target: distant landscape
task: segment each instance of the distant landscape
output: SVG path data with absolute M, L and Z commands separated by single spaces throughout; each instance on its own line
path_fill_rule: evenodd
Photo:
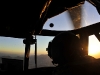
M 52 63 L 52 58 L 51 60 L 47 54 L 44 55 L 38 55 L 37 58 L 37 67 L 45 67 L 54 66 Z M 0 54 L 0 63 L 2 63 L 2 58 L 6 58 L 15 59 L 19 59 L 24 61 L 24 57 L 22 56 L 14 56 L 10 57 L 12 56 L 7 56 L 2 54 L 1 56 Z M 35 57 L 34 56 L 30 56 L 29 61 L 29 69 L 34 68 L 35 68 L 35 59 L 34 61 Z M 100 63 L 100 58 L 98 60 Z
M 37 67 L 43 67 L 54 66 L 52 63 L 52 59 L 49 58 L 48 55 L 38 55 L 37 58 Z M 14 57 L 13 55 L 13 57 L 9 56 L 0 55 L 0 63 L 2 63 L 2 58 L 6 58 L 15 59 L 19 59 L 24 61 L 24 57 L 22 56 L 18 56 Z M 36 58 L 34 56 L 30 56 L 29 61 L 29 69 L 34 68 L 35 68 L 35 62 L 34 58 Z

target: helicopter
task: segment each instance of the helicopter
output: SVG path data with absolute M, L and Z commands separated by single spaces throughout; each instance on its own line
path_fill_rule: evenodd
M 23 43 L 25 44 L 25 48 L 24 65 L 24 71 L 28 71 L 29 56 L 30 48 L 31 45 L 34 44 L 36 45 L 37 40 L 35 36 L 34 38 L 33 35 L 36 36 L 36 35 L 47 36 L 55 36 L 61 32 L 66 32 L 64 31 L 59 31 L 43 29 L 43 27 L 45 23 L 48 19 L 60 14 L 61 13 L 67 10 L 68 10 L 73 21 L 73 26 L 76 28 L 73 30 L 68 30 L 68 32 L 73 32 L 75 34 L 80 36 L 80 38 L 84 44 L 83 43 L 83 47 L 85 50 L 84 52 L 87 56 L 88 52 L 88 48 L 87 50 L 88 44 L 88 36 L 92 35 L 93 34 L 97 37 L 100 42 L 100 22 L 96 23 L 93 24 L 85 27 L 79 28 L 79 26 L 75 25 L 75 22 L 72 16 L 72 15 L 76 13 L 71 13 L 76 10 L 71 10 L 78 7 L 84 4 L 85 0 L 76 0 L 74 3 L 72 0 L 40 0 L 36 0 L 32 2 L 30 1 L 12 1 L 14 2 L 10 1 L 2 2 L 1 9 L 1 15 L 0 36 L 7 37 L 9 37 L 23 39 Z M 86 0 L 87 1 L 93 5 L 97 10 L 97 11 L 100 16 L 100 0 Z M 46 68 L 40 68 L 32 69 L 32 72 L 36 72 L 36 73 L 40 70 L 42 72 L 46 71 L 45 72 L 47 75 L 49 71 L 50 73 L 52 68 L 53 69 L 55 67 L 49 67 L 47 72 Z M 35 63 L 37 67 L 37 47 L 35 47 Z M 51 27 L 53 27 L 53 24 L 50 24 Z

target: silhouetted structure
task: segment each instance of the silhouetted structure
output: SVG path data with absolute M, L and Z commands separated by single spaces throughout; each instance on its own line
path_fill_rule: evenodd
M 23 71 L 23 60 L 14 59 L 6 58 L 2 58 L 2 70 L 11 71 Z
M 100 75 L 100 65 L 99 61 L 100 61 L 99 59 L 95 59 L 94 57 L 87 55 L 85 55 L 84 50 L 85 50 L 82 45 L 82 42 L 79 37 L 78 38 L 75 34 L 68 32 L 63 32 L 55 36 L 53 40 L 49 42 L 47 50 L 48 52 L 48 56 L 53 60 L 52 62 L 53 64 L 57 64 L 56 68 L 52 73 L 52 75 Z

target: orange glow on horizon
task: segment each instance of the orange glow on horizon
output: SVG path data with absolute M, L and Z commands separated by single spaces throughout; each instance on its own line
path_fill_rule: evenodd
M 45 50 L 37 50 L 37 55 L 41 55 L 44 54 L 42 55 L 47 54 L 47 51 Z M 30 51 L 30 55 L 34 55 L 36 53 L 34 51 Z
M 89 47 L 88 49 L 89 51 L 88 50 L 89 54 L 90 55 L 96 58 L 100 58 L 100 44 L 99 40 L 94 36 L 96 35 L 92 35 L 90 36 L 89 37 Z

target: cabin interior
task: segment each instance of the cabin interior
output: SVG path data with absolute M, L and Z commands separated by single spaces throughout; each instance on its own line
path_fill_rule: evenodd
M 73 0 L 36 0 L 32 1 L 2 1 L 1 4 L 1 12 L 0 17 L 1 15 L 0 30 L 0 36 L 3 37 L 8 37 L 22 39 L 22 43 L 24 44 L 25 51 L 24 56 L 24 60 L 22 61 L 18 60 L 20 61 L 14 60 L 2 59 L 5 64 L 3 65 L 1 64 L 0 63 L 0 67 L 4 67 L 5 66 L 6 70 L 2 70 L 1 68 L 0 72 L 7 73 L 7 72 L 10 73 L 14 72 L 19 71 L 23 73 L 27 72 L 30 73 L 38 75 L 38 74 L 51 75 L 53 71 L 55 68 L 55 66 L 41 67 L 37 67 L 37 50 L 38 52 L 37 45 L 37 40 L 38 42 L 37 36 L 46 36 L 53 37 L 60 33 L 65 31 L 72 32 L 79 36 L 83 44 L 84 52 L 85 55 L 88 55 L 88 49 L 89 41 L 88 37 L 91 35 L 95 35 L 96 37 L 99 41 L 100 42 L 100 20 L 98 20 L 99 22 L 98 22 L 84 26 L 81 25 L 81 13 L 82 11 L 81 6 L 85 4 L 85 2 L 87 2 L 91 4 L 96 10 L 96 14 L 97 12 L 100 17 L 100 0 L 77 0 L 73 2 Z M 68 11 L 70 15 L 72 21 L 73 29 L 67 30 L 59 30 L 52 29 L 53 27 L 57 26 L 56 24 L 52 23 L 48 24 L 48 25 L 51 29 L 45 29 L 44 26 L 47 21 L 52 18 L 59 15 L 60 14 L 64 12 L 67 13 L 64 11 Z M 33 59 L 35 63 L 34 66 L 35 67 L 30 69 L 28 68 L 29 64 L 29 60 L 30 50 L 31 45 L 34 45 L 34 59 Z M 13 69 L 8 68 L 5 65 L 6 63 L 4 62 L 11 62 L 16 63 L 14 62 L 19 62 L 19 65 L 23 65 L 21 66 L 19 66 L 23 69 L 20 70 L 12 68 Z M 98 59 L 99 61 L 100 63 L 100 59 Z M 7 64 L 7 65 L 11 64 L 12 63 Z M 10 65 L 9 67 L 11 67 Z M 23 66 L 23 68 L 21 67 Z M 49 41 L 48 42 L 49 44 Z

